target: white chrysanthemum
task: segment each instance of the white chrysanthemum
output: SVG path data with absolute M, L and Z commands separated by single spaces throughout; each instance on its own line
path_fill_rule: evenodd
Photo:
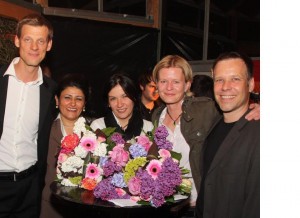
M 67 186 L 74 186 L 74 187 L 78 185 L 72 183 L 69 179 L 63 179 L 61 182 L 62 185 Z
M 95 133 L 89 130 L 85 130 L 87 131 L 84 131 L 84 135 L 85 137 L 92 138 L 96 140 L 97 138 Z
M 86 131 L 85 124 L 85 119 L 83 117 L 79 117 L 77 121 L 75 123 L 73 131 L 75 133 L 79 136 L 81 136 L 81 132 L 85 133 L 84 132 Z
M 75 153 L 75 154 L 77 157 L 84 158 L 87 156 L 88 152 L 89 151 L 86 151 L 82 146 L 78 146 L 74 149 Z
M 72 156 L 70 157 L 64 162 L 62 164 L 61 168 L 63 172 L 77 172 L 78 170 L 79 169 L 83 167 L 84 161 L 80 158 L 76 156 Z
M 94 155 L 103 157 L 106 156 L 107 152 L 107 148 L 108 144 L 104 143 L 100 143 L 99 145 L 98 143 L 94 151 L 93 152 Z

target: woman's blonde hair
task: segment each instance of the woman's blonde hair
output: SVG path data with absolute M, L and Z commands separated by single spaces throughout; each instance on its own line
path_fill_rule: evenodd
M 169 68 L 173 67 L 176 68 L 180 68 L 184 74 L 185 82 L 189 82 L 192 83 L 193 78 L 193 74 L 192 69 L 189 63 L 183 58 L 177 55 L 169 55 L 167 56 L 166 56 L 157 63 L 153 70 L 153 71 L 152 75 L 155 82 L 157 83 L 159 79 L 159 71 L 164 68 Z M 189 89 L 188 91 L 185 93 L 187 96 L 191 96 L 192 94 Z

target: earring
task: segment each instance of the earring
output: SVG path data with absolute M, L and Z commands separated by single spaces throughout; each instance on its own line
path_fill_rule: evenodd
M 58 105 L 56 105 L 56 109 L 58 109 Z
M 83 109 L 83 112 L 85 112 L 85 106 Z

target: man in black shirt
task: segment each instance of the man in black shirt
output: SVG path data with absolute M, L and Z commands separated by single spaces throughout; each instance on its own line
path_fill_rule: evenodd
M 141 90 L 141 99 L 140 97 L 141 103 L 141 111 L 143 119 L 150 121 L 151 121 L 151 117 L 154 110 L 158 107 L 159 103 L 158 104 L 159 99 L 159 95 L 157 91 L 156 85 L 152 77 L 152 72 L 149 71 L 141 75 L 139 79 L 139 86 Z
M 196 213 L 197 217 L 214 218 L 232 217 L 255 218 L 259 217 L 260 173 L 259 169 L 260 165 L 259 152 L 260 125 L 259 121 L 249 121 L 244 118 L 249 111 L 249 96 L 254 87 L 253 70 L 251 58 L 236 52 L 229 52 L 221 55 L 216 60 L 212 68 L 214 83 L 214 93 L 216 101 L 223 113 L 223 118 L 216 122 L 206 139 L 200 161 L 202 167 L 201 176 L 202 177 L 200 191 L 197 198 Z

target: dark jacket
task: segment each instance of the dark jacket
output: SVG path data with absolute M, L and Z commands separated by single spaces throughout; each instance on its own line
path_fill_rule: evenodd
M 203 218 L 221 218 L 225 217 L 232 218 L 258 218 L 260 211 L 260 121 L 247 121 L 243 116 L 232 128 L 220 146 L 208 170 L 205 181 L 204 187 L 204 199 Z M 203 156 L 201 156 L 201 164 L 203 160 Z
M 54 116 L 55 104 L 54 94 L 56 89 L 56 83 L 52 80 L 44 76 L 43 77 L 43 84 L 40 85 L 40 111 L 38 132 L 37 145 L 37 156 L 38 160 L 37 164 L 38 168 L 38 172 L 40 180 L 40 188 L 41 192 L 44 185 L 44 179 L 46 171 L 46 164 L 48 148 L 49 137 L 51 125 L 53 121 Z M 5 110 L 6 104 L 6 100 L 8 84 L 8 80 L 9 76 L 3 76 L 9 66 L 3 66 L 0 70 L 0 137 L 2 136 L 4 119 Z
M 184 101 L 182 105 L 182 110 L 183 114 L 180 120 L 180 125 L 181 131 L 186 141 L 190 147 L 190 151 L 189 158 L 192 174 L 195 184 L 198 193 L 199 192 L 201 179 L 200 174 L 200 167 L 199 160 L 202 149 L 203 143 L 207 136 L 209 131 L 213 124 L 220 116 L 220 114 L 216 107 L 215 103 L 212 99 L 205 97 L 185 97 Z M 162 105 L 154 111 L 152 118 L 152 122 L 158 122 L 160 116 L 162 112 L 166 105 Z

